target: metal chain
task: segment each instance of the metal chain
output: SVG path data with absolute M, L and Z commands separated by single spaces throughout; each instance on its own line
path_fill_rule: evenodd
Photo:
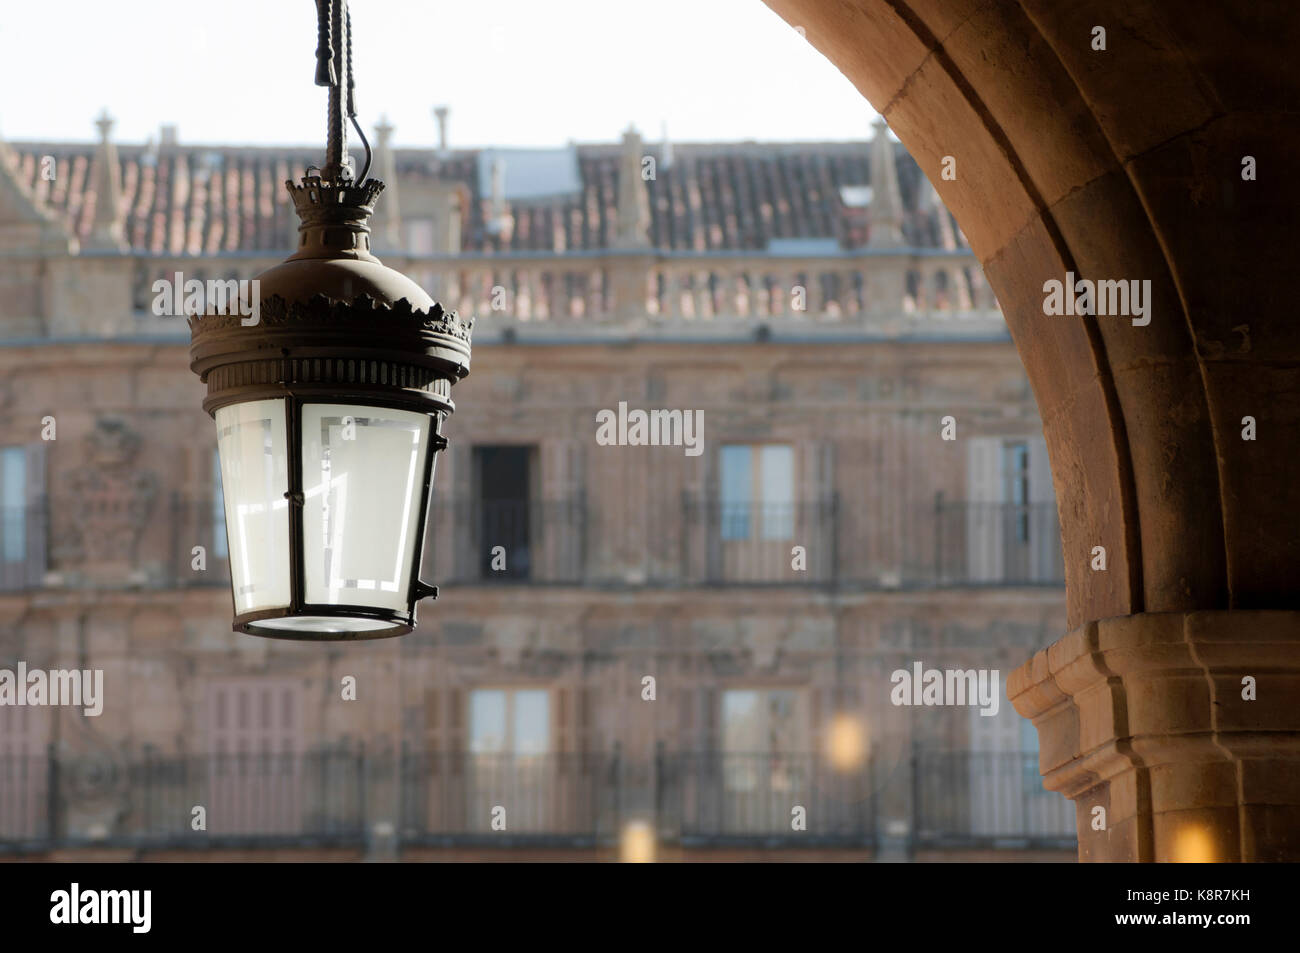
M 347 17 L 346 0 L 326 0 L 332 20 L 332 35 L 338 36 L 338 47 L 335 52 L 332 74 L 336 81 L 329 87 L 328 104 L 328 129 L 326 159 L 323 171 L 324 176 L 336 182 L 340 181 L 348 167 L 347 156 L 346 129 L 344 123 L 344 111 L 348 101 L 339 97 L 348 95 L 337 80 L 341 76 L 346 77 L 351 62 L 342 62 L 348 55 L 350 44 L 346 29 Z
M 332 37 L 332 0 L 316 0 L 318 15 L 318 44 L 316 50 L 317 65 L 316 69 L 315 84 L 319 86 L 331 86 L 337 82 L 334 72 Z

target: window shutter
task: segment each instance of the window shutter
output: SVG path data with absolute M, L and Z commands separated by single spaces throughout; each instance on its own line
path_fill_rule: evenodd
M 474 578 L 478 571 L 479 561 L 475 540 L 478 531 L 474 501 L 473 474 L 473 447 L 453 439 L 437 460 L 425 546 L 424 580 L 436 585 L 440 582 Z
M 459 689 L 452 689 L 449 693 L 449 704 L 446 721 L 448 728 L 444 740 L 447 744 L 449 750 L 460 752 L 467 751 L 464 730 L 465 718 L 464 699 L 463 692 Z
M 1045 438 L 1040 435 L 1027 440 L 1029 455 L 1030 474 L 1029 499 L 1031 503 L 1049 503 L 1055 501 L 1054 490 L 1049 458 Z
M 679 722 L 678 726 L 677 743 L 681 750 L 694 753 L 698 747 L 698 741 L 695 722 L 696 692 L 688 690 L 680 690 L 673 693 L 680 700 L 677 706 Z
M 800 458 L 798 475 L 795 486 L 795 539 L 790 542 L 806 546 L 808 559 L 807 574 L 809 581 L 827 582 L 833 578 L 837 560 L 835 527 L 838 514 L 832 508 L 835 494 L 834 475 L 834 442 L 825 440 L 804 443 L 799 449 Z
M 4 706 L 0 708 L 0 822 L 0 838 L 19 840 L 36 839 L 42 835 L 45 822 L 48 771 L 47 746 L 49 723 L 49 708 Z
M 836 713 L 836 708 L 833 689 L 824 687 L 810 692 L 809 709 L 805 714 L 799 712 L 805 697 L 802 693 L 795 693 L 796 714 L 795 719 L 795 730 L 796 744 L 811 739 L 824 740 L 829 721 Z
M 556 707 L 555 723 L 556 729 L 556 751 L 561 754 L 566 754 L 572 750 L 572 723 L 569 708 L 570 688 L 562 687 L 555 691 Z
M 42 442 L 29 445 L 26 449 L 26 534 L 27 548 L 26 561 L 29 585 L 41 585 L 48 567 L 47 538 L 47 521 L 48 505 L 46 495 L 46 445 Z
M 428 689 L 425 694 L 425 741 L 428 751 L 437 752 L 442 751 L 443 733 L 443 721 L 439 707 L 441 699 L 441 695 L 437 689 Z
M 1030 532 L 1030 578 L 1038 582 L 1063 578 L 1060 531 L 1049 459 L 1045 438 L 1038 436 L 1029 440 L 1029 497 L 1031 515 Z
M 967 577 L 969 581 L 997 581 L 1002 575 L 1002 532 L 1001 505 L 1003 501 L 1002 474 L 1002 440 L 994 437 L 975 437 L 968 442 L 966 525 Z
M 533 501 L 530 507 L 538 551 L 535 563 L 538 579 L 553 581 L 574 581 L 582 578 L 586 517 L 583 498 L 585 470 L 585 444 L 576 440 L 545 441 L 538 452 L 541 459 L 539 485 L 540 499 Z
M 970 735 L 969 758 L 969 798 L 972 834 L 995 835 L 1015 828 L 1021 803 L 1020 724 L 1022 720 L 1012 707 L 1004 702 L 996 716 L 983 716 L 977 706 L 969 708 L 968 722 Z
M 687 471 L 687 488 L 683 496 L 683 515 L 686 540 L 684 547 L 685 563 L 682 570 L 686 582 L 703 581 L 712 567 L 720 564 L 719 514 L 722 500 L 721 479 L 721 458 L 723 443 L 716 441 L 699 459 L 703 465 Z
M 711 687 L 703 687 L 699 690 L 700 706 L 701 750 L 711 752 L 719 750 L 720 746 L 717 724 L 717 690 Z
M 603 754 L 595 725 L 596 690 L 592 687 L 583 685 L 577 689 L 578 706 L 577 719 L 577 733 L 579 750 L 585 755 Z
M 209 824 L 214 833 L 285 833 L 301 829 L 303 805 L 299 784 L 303 767 L 300 760 L 302 691 L 299 682 L 253 677 L 220 681 L 209 685 L 207 710 L 210 792 Z
M 584 488 L 584 444 L 580 441 L 567 439 L 563 440 L 548 440 L 542 445 L 541 490 L 543 498 L 550 500 L 569 499 Z

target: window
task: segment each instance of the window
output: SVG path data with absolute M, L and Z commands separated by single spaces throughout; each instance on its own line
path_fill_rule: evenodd
M 1043 780 L 1039 772 L 1039 745 L 1038 732 L 1031 720 L 1023 717 L 1020 721 L 1020 751 L 1023 756 L 1022 769 L 1022 787 L 1025 795 L 1039 795 L 1044 791 Z
M 770 444 L 766 445 L 723 445 L 720 454 L 720 523 L 722 540 L 745 540 L 757 537 L 766 540 L 789 540 L 794 535 L 794 481 L 793 448 L 787 445 Z
M 209 698 L 210 703 L 209 740 L 214 753 L 223 754 L 256 753 L 285 754 L 297 751 L 299 694 L 296 686 L 291 683 L 251 678 L 217 683 L 211 687 Z
M 1007 511 L 1010 517 L 1008 524 L 1010 533 L 1017 542 L 1029 542 L 1030 469 L 1028 444 L 1024 442 L 1015 442 L 1003 445 L 1002 464 L 1002 502 L 1007 505 Z
M 477 478 L 477 492 L 480 569 L 481 578 L 492 581 L 523 580 L 530 578 L 532 547 L 532 516 L 530 509 L 531 465 L 535 449 L 527 446 L 478 446 L 473 449 Z
M 47 752 L 50 720 L 48 708 L 1 706 L 0 705 L 0 839 L 26 840 L 42 837 L 45 831 L 49 767 Z
M 797 692 L 790 689 L 772 690 L 729 690 L 723 692 L 723 750 L 728 753 L 770 754 L 793 753 L 799 750 L 801 739 L 797 730 Z
M 27 557 L 27 453 L 23 447 L 0 447 L 0 559 L 5 563 L 23 563 Z
M 208 687 L 207 734 L 210 757 L 209 778 L 210 792 L 209 829 L 215 833 L 294 833 L 301 829 L 304 808 L 300 780 L 303 770 L 300 753 L 301 713 L 302 699 L 299 684 L 290 681 L 254 677 L 216 681 Z M 347 758 L 332 760 L 325 754 L 319 768 L 327 773 L 349 763 Z
M 996 715 L 986 717 L 977 706 L 969 709 L 969 749 L 965 754 L 968 777 L 965 790 L 961 790 L 960 779 L 951 772 L 941 781 L 963 795 L 971 833 L 984 836 L 1019 836 L 1032 835 L 1068 838 L 1075 834 L 1074 806 L 1071 802 L 1045 789 L 1038 768 L 1038 737 L 1032 722 L 1019 716 L 1010 704 L 1003 704 Z
M 469 765 L 466 775 L 468 816 L 474 819 L 473 826 L 486 828 L 497 806 L 508 806 L 510 830 L 533 833 L 553 832 L 563 829 L 567 804 L 555 761 L 551 756 L 550 695 L 546 689 L 479 689 L 469 692 Z
M 794 757 L 803 752 L 806 743 L 799 693 L 792 689 L 744 689 L 723 691 L 722 698 L 723 781 L 727 792 L 789 791 L 796 784 L 798 768 Z
M 44 443 L 36 443 L 26 446 L 0 447 L 0 590 L 14 590 L 41 586 L 46 568 L 46 513 L 43 494 L 45 489 Z
M 1060 582 L 1064 579 L 1060 537 L 1045 441 L 1041 436 L 977 437 L 968 438 L 967 501 L 963 528 L 952 523 L 940 527 L 951 552 L 939 553 L 945 566 L 953 566 L 952 578 L 966 582 L 1015 584 Z M 960 549 L 965 549 L 965 564 L 960 563 Z
M 470 692 L 469 743 L 471 753 L 477 755 L 544 755 L 550 750 L 549 695 L 545 689 L 481 689 Z

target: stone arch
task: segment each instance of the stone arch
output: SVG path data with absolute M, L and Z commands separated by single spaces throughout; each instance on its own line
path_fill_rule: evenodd
M 1295 769 L 1300 720 L 1265 708 L 1234 709 L 1234 659 L 1280 665 L 1273 689 L 1300 689 L 1298 624 L 1295 610 L 1300 576 L 1300 322 L 1291 318 L 1286 274 L 1299 215 L 1300 71 L 1281 69 L 1300 42 L 1300 11 L 1284 0 L 1238 5 L 1109 0 L 1074 5 L 1042 0 L 764 0 L 836 64 L 881 114 L 918 162 L 969 238 L 1005 315 L 1040 406 L 1061 516 L 1071 634 L 1009 678 L 1008 691 L 1039 728 L 1047 783 L 1079 803 L 1081 856 L 1155 860 L 1176 856 L 1174 814 L 1204 826 L 1216 857 L 1276 859 L 1300 855 L 1300 781 L 1253 795 L 1247 777 Z M 1146 317 L 1045 315 L 1044 282 L 1074 278 L 1150 281 Z M 1104 797 L 1127 826 L 1090 853 L 1082 805 Z M 1236 783 L 1236 804 L 1207 805 L 1192 790 L 1211 782 Z M 1145 756 L 1133 738 L 1180 739 L 1173 755 Z M 1243 739 L 1267 725 L 1278 748 L 1266 753 Z M 1114 667 L 1136 653 L 1156 675 L 1125 674 Z M 1241 440 L 1242 417 L 1258 421 L 1255 442 Z M 1095 546 L 1107 549 L 1107 571 L 1090 568 Z M 946 155 L 956 159 L 956 180 L 938 174 Z M 1255 179 L 1243 177 L 1245 156 L 1256 158 Z M 1105 27 L 1106 49 L 1093 48 L 1096 26 Z M 1270 847 L 1261 831 L 1290 832 Z M 1122 777 L 1124 806 L 1111 782 Z

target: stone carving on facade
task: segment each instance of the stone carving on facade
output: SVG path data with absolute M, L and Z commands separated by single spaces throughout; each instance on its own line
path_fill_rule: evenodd
M 157 494 L 159 478 L 153 471 L 139 469 L 136 464 L 141 438 L 118 418 L 101 417 L 82 443 L 82 463 L 64 475 L 55 512 L 54 548 L 56 557 L 65 562 L 77 562 L 88 568 L 113 564 L 130 564 Z
M 75 754 L 65 753 L 61 754 L 57 796 L 63 808 L 69 836 L 99 839 L 112 835 L 131 809 L 131 797 L 127 759 L 120 747 L 109 743 L 95 733 L 91 748 Z
M 755 668 L 759 670 L 768 670 L 774 668 L 778 654 L 787 635 L 785 620 L 755 619 L 749 621 L 745 628 L 743 640 L 750 653 Z
M 526 649 L 532 647 L 536 633 L 536 624 L 530 620 L 521 618 L 509 618 L 503 620 L 493 628 L 494 639 L 501 665 L 511 668 L 518 667 L 522 655 Z

